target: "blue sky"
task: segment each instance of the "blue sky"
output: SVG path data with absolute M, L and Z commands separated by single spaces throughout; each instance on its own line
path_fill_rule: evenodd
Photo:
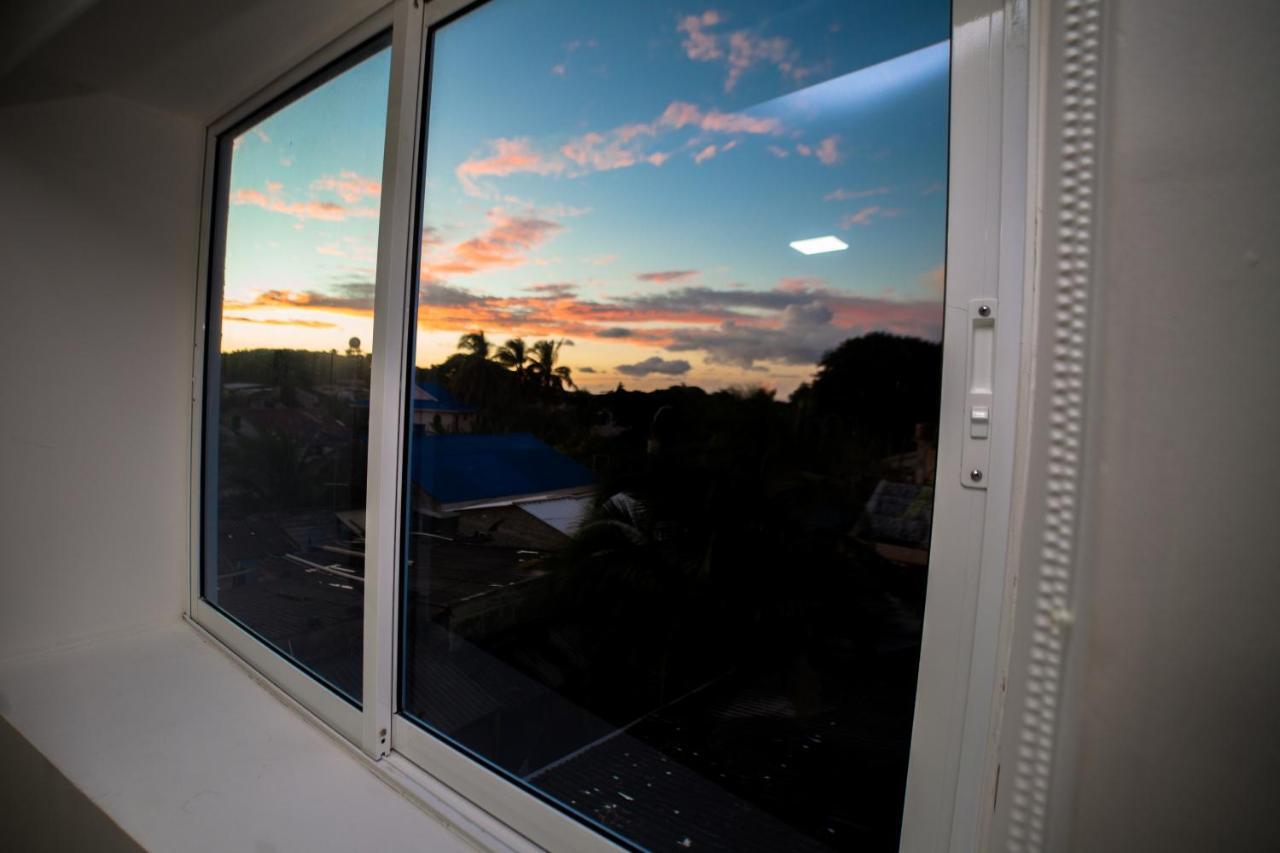
M 452 352 L 460 332 L 483 328 L 492 339 L 555 336 L 575 340 L 562 354 L 584 387 L 759 384 L 787 392 L 810 374 L 819 355 L 846 337 L 879 328 L 937 338 L 945 239 L 949 3 L 813 0 L 786 7 L 770 2 L 724 2 L 703 6 L 597 3 L 574 0 L 495 0 L 437 31 L 432 62 L 418 364 L 432 363 Z M 341 347 L 357 323 L 368 325 L 377 203 L 388 70 L 386 53 L 370 59 L 243 135 L 233 159 L 226 313 L 276 323 L 235 322 L 237 345 Z M 848 251 L 806 257 L 789 248 L 790 241 L 829 233 L 847 241 Z M 291 321 L 333 323 L 333 327 L 288 325 Z

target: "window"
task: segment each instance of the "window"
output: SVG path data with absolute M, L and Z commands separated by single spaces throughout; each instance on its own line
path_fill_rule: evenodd
M 817 2 L 780 14 L 775 3 L 723 2 L 713 11 L 674 17 L 664 5 L 494 0 L 436 30 L 432 39 L 414 381 L 410 384 L 401 707 L 417 721 L 600 829 L 645 849 L 886 849 L 895 846 L 902 807 L 927 575 L 938 423 L 946 207 L 949 4 L 933 0 L 912 5 Z
M 283 97 L 220 135 L 217 142 L 218 204 L 207 343 L 203 599 L 354 704 L 361 700 L 363 598 L 363 538 L 368 434 L 373 288 L 390 64 L 389 38 L 381 37 L 361 47 Z
M 1019 311 L 1021 238 L 1004 140 L 1025 116 L 1002 114 L 996 67 L 1026 83 L 1000 38 L 995 0 L 820 0 L 788 6 L 754 0 L 685 7 L 561 0 L 395 2 L 210 128 L 204 280 L 207 310 L 199 457 L 201 535 L 190 602 L 194 620 L 376 761 L 396 752 L 546 849 L 933 849 L 980 819 L 993 670 L 970 666 L 998 633 L 999 606 L 979 608 L 979 588 L 1001 590 L 1002 531 L 986 517 L 988 495 L 1007 496 L 1019 324 L 996 324 L 1000 311 Z

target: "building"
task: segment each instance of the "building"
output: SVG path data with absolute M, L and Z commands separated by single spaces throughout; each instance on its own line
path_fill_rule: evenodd
M 562 546 L 589 512 L 594 500 L 595 476 L 588 469 L 527 433 L 488 435 L 424 434 L 413 439 L 409 474 L 418 498 L 413 504 L 420 530 L 472 540 L 535 550 L 552 550 Z
M 471 431 L 476 412 L 475 408 L 457 400 L 451 392 L 439 384 L 420 381 L 413 385 L 413 412 L 412 421 L 415 426 L 420 426 L 429 433 L 455 433 Z

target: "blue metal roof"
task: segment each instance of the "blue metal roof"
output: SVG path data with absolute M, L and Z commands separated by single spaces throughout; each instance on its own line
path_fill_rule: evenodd
M 595 478 L 591 471 L 528 433 L 492 434 L 415 434 L 412 441 L 410 473 L 415 484 L 441 503 L 448 504 L 539 494 L 593 485 Z
M 475 411 L 474 407 L 461 402 L 446 388 L 438 384 L 426 382 L 417 382 L 413 396 L 413 405 L 415 410 L 459 412 L 470 412 Z

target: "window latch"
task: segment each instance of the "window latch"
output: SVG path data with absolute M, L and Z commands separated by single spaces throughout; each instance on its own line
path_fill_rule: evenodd
M 969 332 L 968 373 L 966 387 L 961 479 L 963 486 L 975 489 L 987 489 L 992 430 L 995 353 L 995 330 L 998 313 L 998 301 L 993 298 L 980 298 L 969 301 Z

